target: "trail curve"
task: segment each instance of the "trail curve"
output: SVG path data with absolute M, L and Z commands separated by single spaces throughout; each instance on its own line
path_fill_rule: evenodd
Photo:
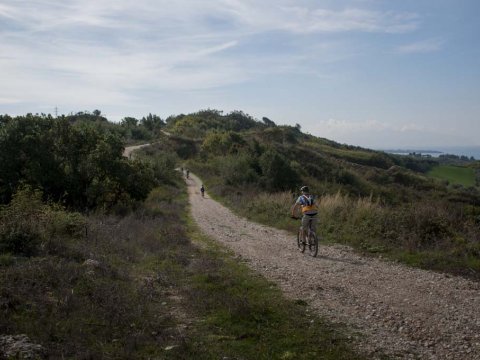
M 131 158 L 134 151 L 147 146 L 152 145 L 149 143 L 145 144 L 143 144 L 131 146 L 125 147 L 123 154 L 124 157 Z

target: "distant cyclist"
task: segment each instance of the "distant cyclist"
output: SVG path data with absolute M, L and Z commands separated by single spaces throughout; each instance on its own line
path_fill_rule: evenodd
M 316 225 L 318 221 L 317 215 L 318 213 L 318 208 L 315 202 L 314 196 L 310 194 L 308 186 L 302 186 L 300 190 L 302 194 L 298 198 L 291 208 L 291 217 L 296 219 L 295 215 L 296 211 L 300 206 L 303 217 L 302 215 L 302 223 L 303 239 L 305 239 L 307 234 L 308 229 L 310 224 L 312 230 L 316 232 Z
M 201 196 L 204 197 L 205 189 L 203 183 L 200 189 L 201 193 Z

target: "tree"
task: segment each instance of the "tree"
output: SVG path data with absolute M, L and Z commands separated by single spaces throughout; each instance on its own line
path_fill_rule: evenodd
M 267 117 L 263 117 L 262 120 L 268 128 L 269 127 L 274 127 L 276 126 L 275 122 L 274 122 L 268 118 Z
M 132 128 L 137 126 L 139 121 L 136 118 L 132 117 L 126 117 L 121 120 L 121 125 L 130 128 Z
M 210 132 L 205 138 L 202 144 L 202 149 L 203 151 L 213 155 L 223 155 L 231 153 L 237 153 L 241 148 L 246 146 L 246 142 L 240 134 L 235 132 L 229 131 L 227 132 Z
M 152 115 L 151 112 L 148 116 L 144 117 L 140 120 L 140 125 L 144 126 L 147 129 L 152 132 L 158 132 L 164 125 L 165 127 L 165 123 L 159 116 L 155 115 Z
M 270 191 L 278 191 L 294 189 L 300 181 L 300 177 L 292 168 L 284 157 L 274 149 L 270 148 L 266 152 L 262 154 L 259 160 L 265 186 Z
M 22 184 L 28 185 L 35 189 L 42 189 L 45 198 L 55 201 L 62 201 L 69 207 L 82 210 L 100 207 L 109 208 L 120 202 L 145 199 L 154 183 L 153 170 L 147 165 L 133 164 L 123 157 L 123 140 L 114 132 L 108 130 L 99 122 L 82 122 L 74 125 L 65 117 L 54 119 L 50 116 L 38 116 L 29 114 L 24 117 L 17 117 L 0 127 L 0 203 L 8 203 L 16 189 Z

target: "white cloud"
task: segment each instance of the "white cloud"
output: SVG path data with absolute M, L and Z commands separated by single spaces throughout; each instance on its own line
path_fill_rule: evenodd
M 350 56 L 333 41 L 292 41 L 297 36 L 330 33 L 355 32 L 369 32 L 390 33 L 412 31 L 418 26 L 419 15 L 391 12 L 383 12 L 347 7 L 338 11 L 319 7 L 310 1 L 276 0 L 257 1 L 249 0 L 159 0 L 73 0 L 58 2 L 47 0 L 24 1 L 4 0 L 0 7 L 0 23 L 0 77 L 11 86 L 0 89 L 0 98 L 21 100 L 30 103 L 60 102 L 71 103 L 107 103 L 139 101 L 138 91 L 175 91 L 211 89 L 241 83 L 271 74 L 297 73 L 312 74 L 321 78 L 327 76 L 314 64 L 336 61 L 343 56 Z M 294 44 L 283 51 L 263 50 L 259 53 L 255 38 L 281 32 L 284 42 Z
M 308 33 L 315 32 L 345 32 L 349 31 L 372 32 L 397 33 L 409 32 L 415 30 L 418 26 L 418 15 L 414 14 L 404 14 L 388 12 L 381 12 L 351 8 L 340 11 L 335 11 L 324 9 L 317 9 L 311 10 L 304 8 L 295 7 L 293 8 L 284 8 L 287 17 L 294 15 L 291 21 L 286 20 L 286 24 L 285 28 L 297 32 L 304 32 Z
M 12 14 L 14 9 L 11 7 L 4 4 L 0 4 L 0 17 L 4 17 L 9 19 L 13 19 L 15 18 L 14 14 Z
M 386 129 L 391 130 L 398 131 L 401 129 L 396 128 L 389 124 L 375 120 L 370 120 L 362 122 L 356 122 L 344 120 L 334 119 L 330 119 L 318 122 L 317 128 L 322 129 L 326 129 L 326 131 L 333 133 L 339 133 L 343 132 L 347 133 L 359 131 L 372 131 L 376 132 L 386 130 Z
M 16 98 L 0 97 L 0 105 L 13 104 L 15 104 L 20 102 L 22 101 Z
M 470 137 L 462 135 L 460 129 L 446 129 L 434 128 L 412 123 L 398 123 L 394 124 L 376 120 L 360 121 L 353 121 L 333 119 L 318 121 L 312 126 L 304 126 L 305 129 L 315 135 L 331 139 L 338 142 L 374 148 L 404 147 L 411 147 L 446 146 L 467 143 L 474 143 Z
M 440 39 L 429 39 L 399 46 L 395 49 L 395 53 L 404 54 L 427 53 L 436 52 L 441 50 L 444 44 L 444 41 Z

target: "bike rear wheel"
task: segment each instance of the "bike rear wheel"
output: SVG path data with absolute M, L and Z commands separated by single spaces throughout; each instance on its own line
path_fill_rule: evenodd
M 303 253 L 305 250 L 306 246 L 305 242 L 303 238 L 303 232 L 301 228 L 300 228 L 297 234 L 297 245 L 301 252 Z
M 309 253 L 312 257 L 316 257 L 318 253 L 318 238 L 315 232 L 310 232 L 309 234 L 308 241 L 308 245 Z

